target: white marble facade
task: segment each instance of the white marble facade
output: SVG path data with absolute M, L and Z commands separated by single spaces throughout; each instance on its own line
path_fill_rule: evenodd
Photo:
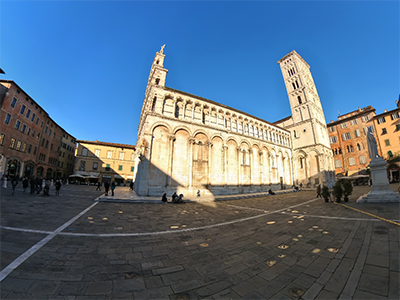
M 229 107 L 200 97 L 166 87 L 165 82 L 168 70 L 163 67 L 164 57 L 163 48 L 156 55 L 152 65 L 141 114 L 136 152 L 138 157 L 135 178 L 135 190 L 139 195 L 160 196 L 165 192 L 169 194 L 176 192 L 193 196 L 198 189 L 203 194 L 232 194 L 258 192 L 291 187 L 296 181 L 296 173 L 293 164 L 293 148 L 291 132 L 286 129 Z

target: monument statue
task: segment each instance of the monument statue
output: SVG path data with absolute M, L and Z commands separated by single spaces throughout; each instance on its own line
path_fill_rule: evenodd
M 164 49 L 165 47 L 165 43 L 161 48 L 160 52 L 158 53 L 163 54 Z
M 376 140 L 371 131 L 371 129 L 368 129 L 367 137 L 368 147 L 369 157 L 372 159 L 378 157 L 379 157 L 377 146 L 377 144 Z

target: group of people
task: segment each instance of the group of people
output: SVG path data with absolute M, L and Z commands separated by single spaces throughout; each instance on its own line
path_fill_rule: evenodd
M 50 196 L 50 181 L 48 180 L 32 177 L 29 181 L 27 177 L 23 177 L 22 183 L 23 193 L 25 193 L 30 185 L 30 194 L 38 196 L 42 194 L 44 197 Z M 11 181 L 12 191 L 11 195 L 14 195 L 16 188 L 18 185 L 18 178 L 14 177 Z M 62 185 L 60 180 L 56 180 L 55 185 L 56 196 L 59 196 L 59 193 Z
M 184 203 L 183 199 L 184 195 L 183 194 L 177 195 L 177 194 L 175 191 L 172 196 L 171 201 L 173 203 L 179 204 Z M 169 202 L 167 197 L 165 192 L 162 196 L 162 197 L 161 201 L 165 203 Z
M 114 196 L 114 192 L 116 185 L 114 181 L 113 181 L 110 186 L 110 181 L 106 181 L 104 184 L 105 192 L 105 196 L 108 196 L 108 192 L 109 192 L 111 186 L 111 192 L 112 192 L 111 196 Z M 101 184 L 100 180 L 97 184 L 96 192 L 97 191 L 101 191 Z

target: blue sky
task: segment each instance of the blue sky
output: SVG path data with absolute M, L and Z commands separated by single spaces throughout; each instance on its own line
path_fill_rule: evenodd
M 164 43 L 165 65 L 168 71 L 166 86 L 209 99 L 272 122 L 291 115 L 290 107 L 278 60 L 294 49 L 309 63 L 327 120 L 337 120 L 338 112 L 343 114 L 372 104 L 378 114 L 395 108 L 395 101 L 399 96 L 399 1 L 169 1 L 4 1 L 0 1 L 0 67 L 7 73 L 0 78 L 13 80 L 49 113 L 50 117 L 77 139 L 130 144 L 136 144 L 139 119 L 149 72 L 155 54 Z

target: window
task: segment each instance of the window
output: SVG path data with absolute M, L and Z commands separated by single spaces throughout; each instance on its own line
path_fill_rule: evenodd
M 301 104 L 302 104 L 302 100 L 300 96 L 298 96 L 297 99 L 298 99 L 298 103 Z
M 387 134 L 387 132 L 386 128 L 382 128 L 382 132 L 381 135 Z
M 95 151 L 95 156 L 100 157 L 100 151 L 101 150 L 97 149 Z
M 19 129 L 21 123 L 19 123 L 21 122 L 17 120 L 15 125 L 15 129 L 19 130 L 17 129 Z
M 98 168 L 98 162 L 93 162 L 93 170 L 97 170 Z
M 382 118 L 378 118 L 377 123 L 380 124 L 387 122 L 385 121 L 385 117 L 380 117 Z
M 134 161 L 135 154 L 133 152 L 131 155 L 131 161 Z
M 36 125 L 38 125 L 39 121 L 39 116 L 36 121 Z
M 391 120 L 395 120 L 399 118 L 399 112 L 394 112 L 396 113 L 391 114 Z
M 0 145 L 4 145 L 5 135 L 6 134 L 2 133 L 0 135 Z
M 8 113 L 5 119 L 5 124 L 9 124 L 10 118 L 11 120 L 11 115 L 9 114 Z
M 110 159 L 112 158 L 112 151 L 107 151 L 107 158 Z
M 26 114 L 26 118 L 29 118 L 31 111 L 29 108 Z
M 28 128 L 27 133 L 28 137 L 30 135 L 31 129 L 32 128 Z
M 41 145 L 43 148 L 45 141 L 45 139 L 43 137 Z
M 330 137 L 329 137 L 331 145 L 332 144 L 337 143 L 338 142 L 337 137 L 338 136 L 332 136 Z
M 303 169 L 304 167 L 304 158 L 300 158 L 299 161 L 300 165 L 300 169 Z
M 44 147 L 48 148 L 49 141 L 47 139 L 46 144 L 46 146 Z
M 175 113 L 174 114 L 175 118 L 179 118 L 179 113 L 180 109 L 178 105 L 176 105 L 175 109 Z
M 84 160 L 80 161 L 79 171 L 80 170 L 81 171 L 85 171 L 85 167 L 86 161 L 82 161 Z
M 17 101 L 16 97 L 15 99 L 14 97 L 10 105 L 13 109 L 14 108 Z
M 358 119 L 353 119 L 355 120 L 351 120 L 350 123 L 351 126 L 354 125 L 358 124 Z
M 363 118 L 361 118 L 363 122 L 368 122 L 370 120 L 370 116 L 368 115 L 364 116 L 361 117 Z
M 355 158 L 354 157 L 350 157 L 349 160 L 349 166 L 354 166 L 355 164 Z
M 357 151 L 359 151 L 363 150 L 363 144 L 361 143 L 357 143 Z
M 15 145 L 15 139 L 13 138 L 12 137 L 10 143 L 9 148 L 13 149 Z
M 44 132 L 45 133 L 47 133 L 48 129 L 48 127 L 46 125 Z
M 106 164 L 106 168 L 105 169 L 106 171 L 110 171 L 110 164 Z
M 355 137 L 360 137 L 361 136 L 360 131 L 361 130 L 357 129 L 355 131 Z
M 30 144 L 28 148 L 28 153 L 31 153 L 32 145 Z
M 33 154 L 36 155 L 37 151 L 37 147 L 35 146 Z
M 26 148 L 27 144 L 25 143 L 23 143 L 22 150 L 20 151 L 25 152 L 26 150 Z
M 40 133 L 38 133 L 36 137 L 38 141 L 40 138 Z
M 360 164 L 366 164 L 366 156 L 360 156 L 359 158 Z
M 346 132 L 348 133 L 343 133 L 342 135 L 342 139 L 343 141 L 351 139 L 351 137 L 350 132 Z
M 42 120 L 40 127 L 43 128 L 44 122 Z
M 337 160 L 335 160 L 335 168 L 341 168 L 342 167 L 341 160 L 339 159 Z
M 346 128 L 348 127 L 348 123 L 346 122 L 342 123 L 341 122 L 340 127 L 343 128 L 341 129 Z
M 134 172 L 134 166 L 131 166 L 131 172 Z
M 331 126 L 333 127 L 329 127 L 329 132 L 334 132 L 335 130 L 335 126 Z
M 119 171 L 122 171 L 123 167 L 122 165 L 119 165 L 118 168 Z
M 364 132 L 367 136 L 367 134 L 370 129 L 373 134 L 375 131 L 373 126 L 367 126 L 369 127 L 364 127 Z
M 385 145 L 388 146 L 390 146 L 390 140 L 388 139 L 385 140 Z
M 88 156 L 88 149 L 87 148 L 83 148 L 82 151 L 82 156 Z
M 24 132 L 25 134 L 26 126 L 24 123 L 21 130 L 23 134 Z
M 22 114 L 26 113 L 25 112 L 26 106 L 24 105 L 22 105 L 20 112 Z
M 119 154 L 119 158 L 120 160 L 124 160 L 124 157 L 125 153 L 124 152 L 120 152 Z

